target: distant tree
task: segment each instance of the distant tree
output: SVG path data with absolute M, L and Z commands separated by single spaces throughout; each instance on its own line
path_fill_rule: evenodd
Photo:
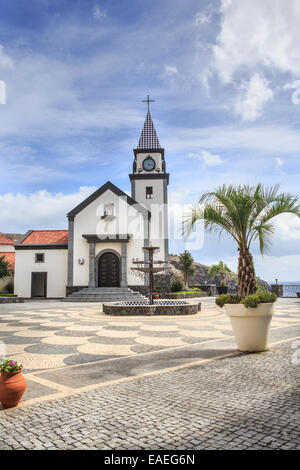
M 187 289 L 188 287 L 188 282 L 189 278 L 193 276 L 195 272 L 194 264 L 194 260 L 191 254 L 191 253 L 186 250 L 184 252 L 179 255 L 179 269 L 182 271 L 184 279 L 185 288 Z
M 2 279 L 6 278 L 10 276 L 9 264 L 8 261 L 5 261 L 5 257 L 4 256 L 0 256 L 0 279 Z
M 233 273 L 230 269 L 223 261 L 219 261 L 219 263 L 211 266 L 208 271 L 208 274 L 211 279 L 214 279 L 218 274 L 220 277 L 220 283 L 222 286 L 226 285 L 227 280 L 232 278 L 233 274 Z

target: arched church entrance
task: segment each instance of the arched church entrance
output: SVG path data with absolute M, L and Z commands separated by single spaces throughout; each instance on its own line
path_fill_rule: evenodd
M 120 262 L 119 257 L 114 253 L 109 251 L 104 253 L 99 257 L 98 264 L 98 287 L 120 287 Z

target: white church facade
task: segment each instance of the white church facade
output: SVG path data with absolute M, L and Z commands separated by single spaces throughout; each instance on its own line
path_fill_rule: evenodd
M 164 261 L 168 261 L 168 191 L 169 175 L 166 171 L 164 151 L 159 142 L 149 109 L 137 147 L 134 151 L 133 169 L 129 176 L 131 183 L 131 197 L 111 182 L 107 182 L 68 213 L 68 230 L 29 230 L 15 247 L 15 294 L 27 298 L 61 298 L 67 295 L 70 300 L 80 292 L 94 293 L 111 289 L 122 292 L 130 289 L 137 290 L 145 284 L 145 280 L 132 271 L 133 261 L 145 259 L 144 246 L 158 246 L 160 249 L 156 258 Z

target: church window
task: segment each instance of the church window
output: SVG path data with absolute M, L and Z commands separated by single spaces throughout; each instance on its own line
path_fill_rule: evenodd
M 106 221 L 110 221 L 114 219 L 115 219 L 114 212 L 114 204 L 112 203 L 108 203 L 104 204 L 103 216 L 100 218 L 103 219 Z
M 38 263 L 44 263 L 45 259 L 45 257 L 44 253 L 35 253 L 35 262 Z
M 113 216 L 114 214 L 114 205 L 111 203 L 107 204 L 105 204 L 104 207 L 104 215 L 107 216 Z
M 153 187 L 151 187 L 147 186 L 146 189 L 146 199 L 152 199 L 153 197 Z

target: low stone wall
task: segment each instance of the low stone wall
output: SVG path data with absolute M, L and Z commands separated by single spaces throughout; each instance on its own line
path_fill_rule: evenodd
M 176 305 L 133 305 L 125 306 L 113 304 L 103 304 L 103 312 L 108 315 L 117 316 L 143 316 L 166 315 L 192 315 L 198 313 L 201 309 L 201 303 L 192 303 L 194 304 Z
M 177 294 L 173 293 L 163 294 L 160 296 L 160 298 L 165 299 L 179 299 L 192 298 L 207 297 L 209 293 L 205 292 L 197 292 L 199 293 L 195 293 Z
M 8 297 L 0 298 L 0 304 L 15 303 L 24 303 L 24 298 L 12 296 L 13 297 Z

